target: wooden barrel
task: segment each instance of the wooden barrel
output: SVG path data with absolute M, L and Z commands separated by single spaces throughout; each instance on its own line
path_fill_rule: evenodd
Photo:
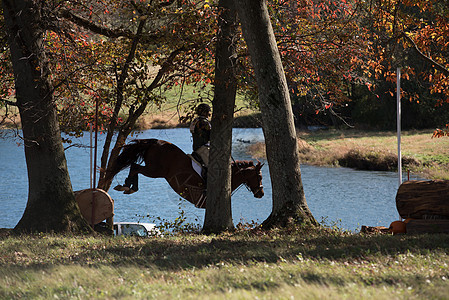
M 104 190 L 100 189 L 84 189 L 86 190 L 76 191 L 75 193 L 75 197 L 79 207 L 82 215 L 86 219 L 89 224 L 92 222 L 92 207 L 93 199 L 95 199 L 94 216 L 94 224 L 97 224 L 106 219 L 111 218 L 114 214 L 114 204 L 112 198 Z
M 405 219 L 409 218 L 418 219 L 449 219 L 449 180 L 433 180 L 431 181 L 405 181 L 399 188 L 396 197 L 396 203 L 397 209 L 401 217 Z

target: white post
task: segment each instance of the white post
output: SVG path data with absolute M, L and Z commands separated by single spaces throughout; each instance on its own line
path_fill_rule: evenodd
M 399 187 L 402 183 L 402 165 L 401 144 L 401 90 L 400 83 L 401 73 L 401 69 L 397 67 L 397 121 L 397 133 L 398 155 L 398 175 Z M 399 220 L 402 220 L 401 216 L 399 214 Z

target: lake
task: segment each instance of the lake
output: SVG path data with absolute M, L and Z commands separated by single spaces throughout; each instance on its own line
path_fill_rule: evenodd
M 346 168 L 333 168 L 302 165 L 301 172 L 307 203 L 317 221 L 330 225 L 336 225 L 342 229 L 354 231 L 359 230 L 361 225 L 378 226 L 387 226 L 399 217 L 395 206 L 395 197 L 398 186 L 397 174 L 390 172 L 358 171 Z M 169 186 L 164 179 L 156 179 L 139 176 L 139 192 L 128 196 L 111 189 L 109 193 L 115 202 L 115 221 L 130 221 L 153 222 L 158 217 L 164 220 L 174 221 L 183 211 L 189 223 L 203 224 L 204 210 L 196 208 L 186 200 L 182 200 Z M 0 157 L 3 165 L 0 171 L 0 228 L 13 228 L 20 219 L 26 206 L 28 189 L 24 151 L 19 139 L 9 138 L 0 138 Z M 232 197 L 232 211 L 234 223 L 255 221 L 260 223 L 270 215 L 272 204 L 271 193 L 271 185 L 267 163 L 262 169 L 265 194 L 263 198 L 257 199 L 244 187 L 237 190 Z M 66 152 L 67 162 L 74 191 L 90 188 L 90 150 L 86 148 L 71 147 Z M 131 138 L 154 138 L 166 140 L 175 144 L 187 153 L 191 153 L 191 138 L 188 128 L 178 128 L 176 129 L 153 129 L 141 132 Z M 262 129 L 245 129 L 235 128 L 233 132 L 233 159 L 252 159 L 246 152 L 247 142 L 254 143 L 264 141 Z M 124 170 L 116 176 L 112 186 L 123 182 L 129 170 Z M 90 137 L 87 133 L 83 138 L 75 138 L 72 142 L 89 146 Z M 102 148 L 104 135 L 99 135 L 98 162 Z

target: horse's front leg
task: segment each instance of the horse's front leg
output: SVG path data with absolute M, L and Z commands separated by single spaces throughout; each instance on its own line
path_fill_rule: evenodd
M 122 187 L 122 185 L 117 185 L 114 189 L 119 191 L 123 191 L 125 195 L 126 194 L 130 194 L 134 193 L 138 191 L 138 175 L 140 171 L 141 166 L 134 163 L 131 166 L 130 171 L 127 178 L 125 179 L 125 183 Z

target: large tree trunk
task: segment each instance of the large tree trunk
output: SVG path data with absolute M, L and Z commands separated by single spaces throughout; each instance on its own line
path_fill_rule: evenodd
M 263 123 L 263 128 L 266 144 L 266 150 L 272 185 L 272 201 L 273 205 L 272 212 L 268 219 L 264 221 L 263 226 L 267 228 L 275 226 L 283 226 L 292 221 L 296 223 L 307 223 L 316 224 L 306 202 L 301 177 L 298 147 L 289 94 L 285 76 L 275 38 L 269 17 L 265 0 L 243 0 L 235 2 L 242 26 L 243 33 L 251 58 L 254 68 L 259 90 L 259 97 Z
M 55 104 L 53 100 L 52 89 L 49 79 L 49 72 L 42 46 L 42 37 L 44 32 L 42 28 L 42 20 L 40 16 L 40 9 L 34 1 L 18 0 L 3 0 L 4 17 L 7 28 L 15 79 L 17 103 L 20 113 L 22 123 L 29 187 L 28 201 L 24 214 L 14 230 L 22 232 L 56 232 L 90 230 L 88 224 L 83 218 L 75 201 L 69 176 L 57 118 Z
M 219 7 L 220 11 L 218 23 L 218 29 L 216 49 L 215 76 L 215 85 L 213 107 L 211 139 L 210 160 L 208 173 L 207 192 L 207 204 L 203 231 L 207 233 L 216 233 L 234 228 L 232 219 L 231 202 L 231 160 L 232 132 L 233 116 L 236 93 L 236 81 L 234 69 L 235 57 L 235 47 L 233 40 L 236 33 L 236 13 L 232 0 L 219 0 Z

